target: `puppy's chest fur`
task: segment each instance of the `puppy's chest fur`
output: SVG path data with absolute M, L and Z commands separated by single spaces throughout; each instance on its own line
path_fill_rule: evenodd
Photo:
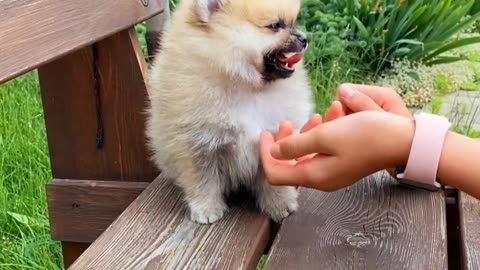
M 200 128 L 200 137 L 193 136 L 191 142 L 201 147 L 193 149 L 199 157 L 196 162 L 201 169 L 215 173 L 216 169 L 235 186 L 240 182 L 248 184 L 255 180 L 259 169 L 259 163 L 258 140 L 261 132 L 265 130 L 276 133 L 280 122 L 284 120 L 291 120 L 297 129 L 308 118 L 308 106 L 301 108 L 302 103 L 297 100 L 287 89 L 280 89 L 276 92 L 271 90 L 259 93 L 252 93 L 243 89 L 236 89 L 228 92 L 233 93 L 230 97 L 225 98 L 220 107 L 212 108 L 208 114 L 203 116 L 204 126 Z M 201 143 L 194 141 L 200 139 Z

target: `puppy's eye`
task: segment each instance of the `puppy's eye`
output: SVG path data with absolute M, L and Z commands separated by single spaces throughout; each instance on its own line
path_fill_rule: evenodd
M 282 27 L 280 23 L 276 22 L 278 23 L 274 23 L 267 26 L 267 28 L 271 29 L 272 30 L 277 31 Z

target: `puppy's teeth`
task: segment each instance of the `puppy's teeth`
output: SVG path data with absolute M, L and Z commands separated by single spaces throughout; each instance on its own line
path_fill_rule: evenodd
M 284 55 L 286 58 L 290 58 L 294 56 L 295 55 L 297 54 L 293 52 L 288 52 L 290 53 L 284 53 Z

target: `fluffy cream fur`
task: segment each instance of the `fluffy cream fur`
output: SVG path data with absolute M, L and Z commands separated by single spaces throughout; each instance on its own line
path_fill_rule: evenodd
M 300 7 L 300 0 L 183 0 L 178 6 L 168 27 L 162 37 L 161 52 L 157 55 L 149 74 L 150 107 L 148 111 L 147 135 L 156 165 L 183 190 L 193 220 L 200 223 L 213 223 L 222 217 L 227 208 L 223 197 L 243 184 L 256 195 L 259 208 L 278 222 L 297 209 L 297 190 L 293 187 L 275 187 L 268 184 L 264 178 L 258 154 L 258 140 L 261 131 L 266 130 L 275 133 L 281 120 L 291 120 L 297 132 L 308 119 L 313 110 L 310 86 L 301 62 L 295 66 L 295 71 L 291 77 L 267 82 L 263 81 L 264 56 L 277 48 L 282 47 L 292 32 L 285 30 L 275 32 L 265 26 L 281 20 L 293 25 Z

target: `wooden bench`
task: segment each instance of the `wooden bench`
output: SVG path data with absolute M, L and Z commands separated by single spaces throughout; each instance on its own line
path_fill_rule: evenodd
M 65 267 L 72 269 L 255 269 L 262 255 L 266 256 L 265 269 L 458 269 L 479 269 L 480 227 L 480 206 L 475 199 L 451 189 L 436 193 L 408 189 L 400 186 L 386 173 L 381 172 L 361 180 L 355 185 L 337 192 L 329 193 L 300 188 L 300 210 L 278 226 L 261 214 L 248 201 L 232 200 L 232 210 L 219 222 L 212 225 L 199 225 L 190 221 L 179 190 L 162 179 L 161 173 L 149 162 L 145 148 L 143 110 L 148 94 L 144 81 L 147 66 L 133 29 L 135 24 L 168 11 L 168 0 L 79 0 L 2 0 L 0 4 L 0 84 L 37 68 L 39 74 L 53 178 L 47 186 L 52 239 L 62 242 Z

